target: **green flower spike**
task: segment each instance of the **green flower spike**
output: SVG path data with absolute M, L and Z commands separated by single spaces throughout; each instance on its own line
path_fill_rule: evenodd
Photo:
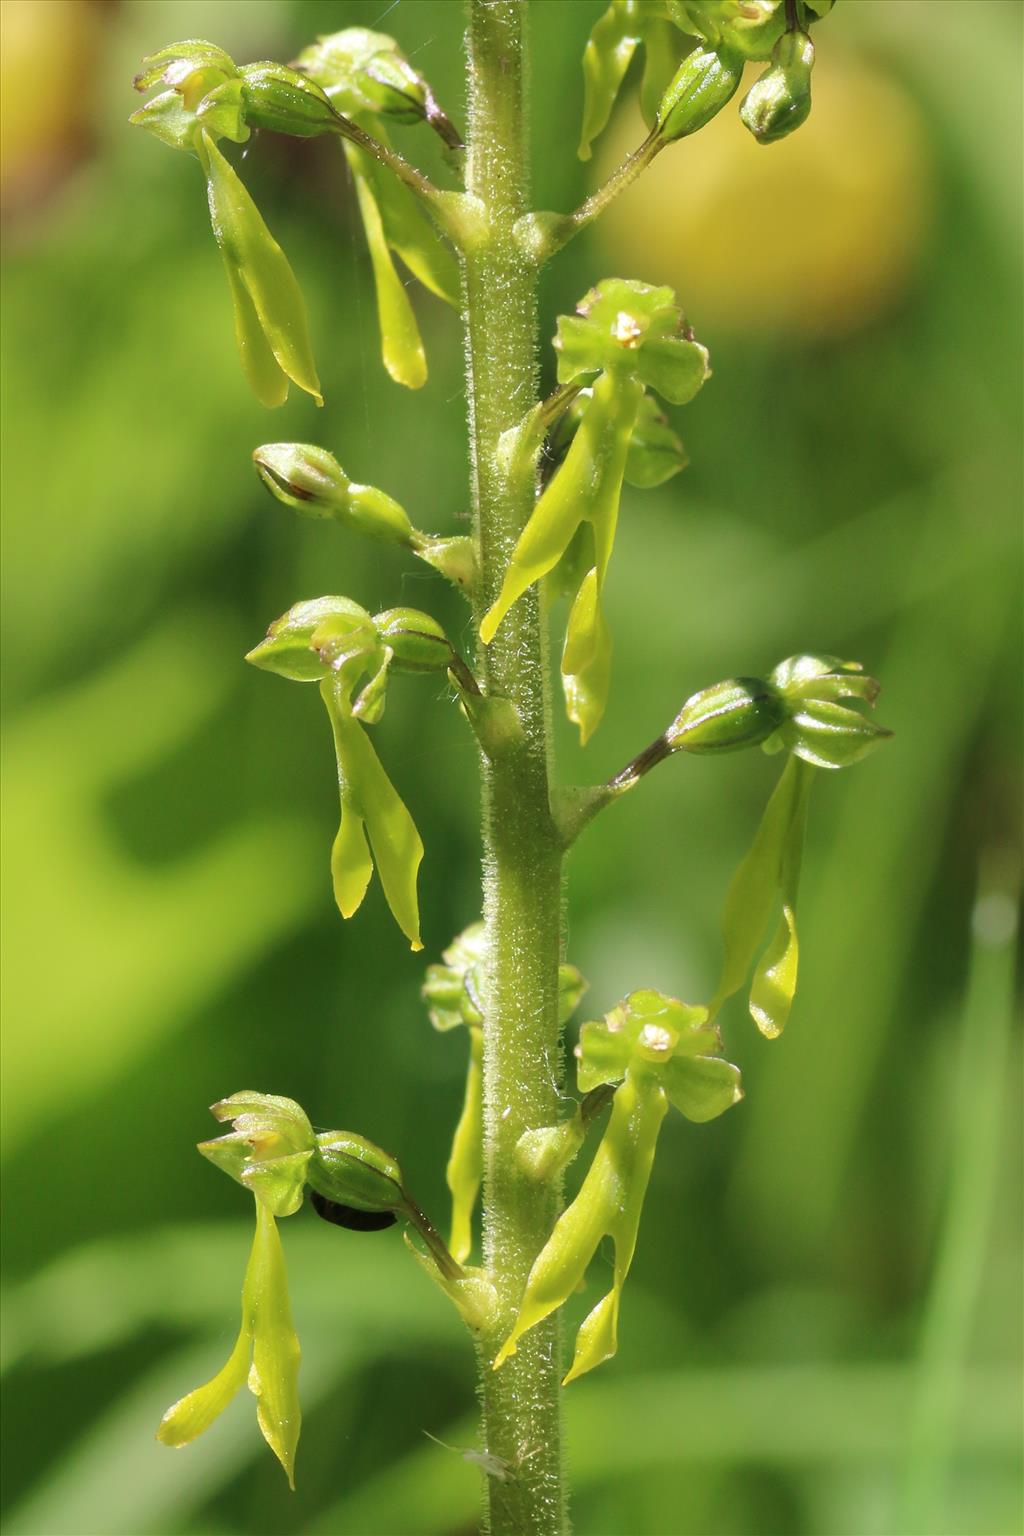
M 422 991 L 432 1026 L 442 1033 L 464 1024 L 469 1032 L 470 1052 L 463 1106 L 454 1136 L 445 1175 L 452 1197 L 451 1252 L 456 1261 L 463 1264 L 472 1249 L 472 1220 L 482 1179 L 483 1131 L 482 1069 L 484 1016 L 482 999 L 484 986 L 485 930 L 483 922 L 473 923 L 442 953 L 443 964 L 428 966 Z M 562 964 L 559 971 L 559 1023 L 567 1023 L 587 986 L 577 967 Z
M 294 1465 L 301 1424 L 298 1384 L 300 1350 L 291 1315 L 284 1258 L 275 1217 L 292 1213 L 301 1204 L 304 1170 L 313 1155 L 313 1132 L 302 1110 L 291 1100 L 245 1092 L 212 1107 L 217 1119 L 234 1119 L 235 1130 L 216 1141 L 200 1144 L 200 1151 L 251 1189 L 255 1195 L 256 1231 L 243 1283 L 241 1327 L 234 1348 L 222 1369 L 208 1382 L 186 1395 L 165 1412 L 156 1436 L 163 1444 L 182 1448 L 207 1429 L 245 1383 L 256 1398 L 259 1428 L 294 1488 Z
M 225 264 L 234 310 L 236 339 L 245 376 L 260 402 L 268 407 L 282 405 L 287 397 L 290 380 L 323 403 L 309 336 L 305 304 L 291 268 L 241 180 L 215 144 L 223 136 L 241 144 L 249 137 L 248 119 L 281 128 L 281 121 L 270 122 L 268 73 L 278 66 L 250 66 L 240 72 L 224 51 L 200 40 L 176 44 L 148 58 L 134 84 L 141 91 L 160 83 L 170 86 L 133 115 L 131 120 L 173 147 L 195 152 L 205 173 L 212 227 Z M 327 131 L 337 116 L 326 97 L 317 92 L 317 101 L 305 111 L 321 113 L 321 131 Z M 312 98 L 313 88 L 297 74 L 290 87 L 292 94 Z M 275 75 L 274 97 L 289 86 Z
M 343 146 L 354 181 L 374 275 L 384 367 L 393 379 L 408 388 L 420 388 L 427 379 L 426 356 L 413 308 L 392 260 L 393 251 L 420 282 L 448 304 L 458 305 L 459 279 L 455 257 L 439 238 L 416 196 L 358 146 L 346 140 Z M 407 63 L 392 38 L 360 28 L 351 28 L 320 39 L 299 56 L 297 67 L 320 86 L 336 109 L 385 145 L 389 143 L 385 120 L 410 121 L 419 118 L 447 126 L 449 143 L 459 140 L 419 74 Z
M 782 908 L 772 939 L 754 969 L 749 998 L 749 1011 L 763 1034 L 776 1039 L 787 1022 L 796 990 L 799 954 L 796 909 L 809 794 L 815 768 L 837 769 L 856 762 L 892 734 L 837 700 L 854 699 L 872 706 L 880 686 L 857 665 L 825 656 L 803 655 L 790 658 L 775 668 L 768 683 L 785 710 L 785 720 L 763 743 L 765 751 L 785 747 L 792 753 L 766 809 L 751 848 L 736 873 L 727 894 L 722 923 L 725 949 L 722 971 L 711 1010 L 715 1017 L 725 1000 L 744 986 L 774 912 Z
M 677 405 L 691 400 L 709 374 L 707 350 L 681 332 L 682 318 L 671 289 L 614 279 L 602 282 L 582 300 L 575 317 L 560 317 L 556 341 L 559 383 L 564 385 L 588 374 L 597 374 L 566 456 L 543 492 L 515 548 L 500 593 L 481 624 L 481 639 L 488 644 L 514 601 L 562 560 L 582 525 L 586 525 L 593 537 L 594 563 L 581 580 L 569 618 L 562 667 L 568 717 L 578 724 L 584 743 L 599 723 L 606 703 L 612 642 L 601 610 L 601 593 L 614 541 L 620 497 L 631 445 L 647 386 Z
M 741 1098 L 739 1070 L 720 1056 L 721 1040 L 705 1008 L 689 1006 L 651 990 L 633 993 L 601 1021 L 584 1024 L 577 1052 L 579 1089 L 586 1093 L 616 1082 L 609 1123 L 577 1197 L 559 1219 L 530 1273 L 514 1326 L 494 1360 L 496 1370 L 516 1351 L 519 1338 L 563 1304 L 581 1284 L 591 1259 L 604 1237 L 611 1237 L 615 1251 L 613 1286 L 580 1326 L 573 1363 L 565 1378 L 566 1384 L 616 1354 L 617 1324 L 623 1286 L 632 1260 L 642 1208 L 661 1124 L 671 1103 L 693 1122 L 710 1121 Z

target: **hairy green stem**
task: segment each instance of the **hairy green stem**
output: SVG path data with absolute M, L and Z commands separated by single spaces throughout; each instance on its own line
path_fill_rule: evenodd
M 561 1336 L 556 1318 L 536 1327 L 498 1373 L 490 1368 L 498 1347 L 509 1331 L 533 1260 L 548 1236 L 561 1202 L 558 1182 L 533 1183 L 519 1170 L 513 1151 L 524 1129 L 555 1123 L 559 1079 L 558 968 L 561 955 L 562 855 L 550 808 L 550 734 L 547 660 L 538 592 L 534 588 L 516 604 L 479 660 L 485 690 L 512 700 L 523 732 L 482 760 L 484 884 L 487 960 L 484 1038 L 484 1260 L 499 1294 L 499 1323 L 480 1348 L 484 1446 L 509 1475 L 488 1477 L 486 1523 L 493 1536 L 541 1536 L 566 1530 L 560 1427 Z M 464 240 L 464 304 L 473 498 L 481 577 L 475 595 L 477 621 L 495 598 L 515 543 L 535 505 L 535 470 L 500 454 L 500 440 L 537 402 L 537 266 L 519 241 L 516 226 L 527 209 L 528 183 L 525 108 L 525 0 L 468 0 L 469 87 L 467 191 L 481 211 L 471 238 Z

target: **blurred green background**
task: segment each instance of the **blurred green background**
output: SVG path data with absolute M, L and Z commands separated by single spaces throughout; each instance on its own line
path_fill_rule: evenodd
M 431 380 L 417 396 L 391 385 L 380 365 L 365 246 L 336 146 L 254 136 L 242 169 L 307 292 L 327 408 L 297 395 L 273 417 L 248 396 L 234 354 L 226 289 L 195 165 L 126 127 L 138 59 L 177 37 L 210 36 L 239 58 L 291 57 L 317 33 L 359 23 L 392 29 L 457 120 L 462 112 L 461 7 L 452 0 L 121 0 L 5 0 L 3 69 L 5 561 L 5 1530 L 24 1536 L 454 1533 L 475 1529 L 478 1471 L 423 1436 L 474 1443 L 473 1358 L 455 1317 L 409 1262 L 395 1234 L 346 1234 L 302 1213 L 283 1228 L 303 1356 L 305 1421 L 295 1496 L 259 1439 L 248 1394 L 190 1451 L 172 1455 L 151 1438 L 163 1407 L 218 1366 L 233 1335 L 250 1219 L 246 1200 L 194 1152 L 214 1099 L 245 1086 L 295 1096 L 319 1126 L 356 1127 L 397 1154 L 424 1206 L 444 1220 L 443 1163 L 461 1092 L 464 1040 L 431 1032 L 417 994 L 423 966 L 401 943 L 377 889 L 347 926 L 332 908 L 326 859 L 338 812 L 329 737 L 315 697 L 241 664 L 268 621 L 297 598 L 341 590 L 373 609 L 403 601 L 428 607 L 465 638 L 465 614 L 435 579 L 328 526 L 292 520 L 259 489 L 247 458 L 262 440 L 322 440 L 355 477 L 385 486 L 425 528 L 458 532 L 467 510 L 460 343 L 454 316 L 420 294 Z M 693 464 L 658 493 L 627 492 L 609 599 L 616 644 L 614 700 L 587 760 L 561 730 L 561 774 L 591 781 L 622 765 L 696 688 L 810 647 L 859 658 L 885 683 L 878 713 L 897 739 L 854 773 L 825 777 L 815 794 L 802 900 L 803 984 L 785 1037 L 765 1043 L 736 1004 L 725 1025 L 748 1092 L 740 1109 L 707 1127 L 667 1123 L 626 1299 L 618 1359 L 566 1393 L 577 1528 L 588 1536 L 1010 1536 L 1021 1529 L 1019 1102 L 1005 860 L 1019 844 L 1020 8 L 1013 0 L 856 0 L 821 26 L 813 118 L 791 141 L 758 149 L 728 108 L 709 131 L 665 154 L 604 229 L 575 244 L 545 275 L 544 328 L 607 274 L 672 281 L 714 363 L 714 380 L 676 420 Z M 778 770 L 759 754 L 670 763 L 586 835 L 570 866 L 569 956 L 590 978 L 594 1014 L 640 984 L 699 1000 L 714 984 L 721 898 Z M 377 740 L 428 846 L 421 882 L 427 960 L 478 913 L 475 753 L 454 706 L 417 681 L 397 687 Z M 581 49 L 599 3 L 536 2 L 532 101 L 538 206 L 571 208 L 636 132 L 625 109 L 592 170 L 576 161 Z M 997 894 L 974 908 L 982 856 Z

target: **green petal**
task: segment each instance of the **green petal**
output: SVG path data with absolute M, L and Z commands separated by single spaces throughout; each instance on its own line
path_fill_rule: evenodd
M 483 1046 L 482 1029 L 478 1026 L 469 1026 L 470 1054 L 463 1107 L 454 1135 L 451 1152 L 446 1168 L 446 1181 L 452 1196 L 452 1218 L 449 1248 L 456 1263 L 463 1264 L 472 1250 L 472 1219 L 482 1179 L 483 1159 L 483 1090 L 482 1067 Z
M 570 611 L 561 664 L 562 680 L 568 718 L 579 727 L 581 744 L 585 745 L 600 722 L 606 707 L 610 683 L 612 643 L 610 631 L 601 609 L 597 570 L 593 568 L 585 577 Z
M 272 409 L 284 404 L 288 395 L 288 378 L 280 366 L 263 329 L 248 290 L 238 270 L 225 253 L 224 262 L 233 303 L 236 342 L 244 376 L 259 401 L 264 407 Z
M 497 1354 L 492 1368 L 497 1369 L 516 1351 L 519 1338 L 564 1303 L 581 1283 L 588 1265 L 604 1235 L 611 1235 L 615 1244 L 615 1291 L 621 1292 L 635 1246 L 636 1234 L 660 1126 L 669 1105 L 662 1088 L 627 1077 L 614 1096 L 611 1117 L 579 1193 L 557 1222 L 549 1240 L 532 1267 L 513 1329 Z M 566 1381 L 601 1362 L 596 1358 L 577 1357 Z M 608 1342 L 607 1326 L 591 1330 L 598 1350 Z
M 290 1487 L 294 1489 L 294 1460 L 302 1422 L 297 1385 L 301 1350 L 292 1320 L 283 1252 L 274 1215 L 257 1200 L 257 1232 L 246 1280 L 245 1299 L 253 1321 L 253 1354 L 248 1379 L 249 1389 L 257 1399 L 257 1416 L 261 1432 L 286 1472 Z
M 362 159 L 361 152 L 346 144 L 345 148 L 353 171 L 358 201 L 374 275 L 378 315 L 382 346 L 382 359 L 386 370 L 396 382 L 413 389 L 422 387 L 427 378 L 426 357 L 412 305 L 392 261 L 379 208 L 370 182 L 360 169 Z
M 515 548 L 499 596 L 483 620 L 479 634 L 486 645 L 513 604 L 531 585 L 556 566 L 582 522 L 589 522 L 594 531 L 596 563 L 599 579 L 603 581 L 614 537 L 627 451 L 643 391 L 638 382 L 604 373 L 597 381 L 565 458 L 541 496 Z
M 208 134 L 198 133 L 195 142 L 207 176 L 210 211 L 214 232 L 226 262 L 247 292 L 268 345 L 282 372 L 314 397 L 319 405 L 323 403 L 309 336 L 305 304 L 290 265 L 268 229 L 248 191 Z M 233 293 L 237 285 L 232 278 Z
M 765 1034 L 778 1035 L 788 1014 L 796 978 L 795 901 L 812 771 L 797 758 L 791 756 L 767 807 L 750 850 L 737 871 L 727 895 L 723 917 L 725 956 L 711 1015 L 717 1014 L 723 1002 L 744 984 L 773 913 L 781 903 L 784 917 L 760 969 L 751 998 L 751 1011 Z
M 636 6 L 625 6 L 620 0 L 608 8 L 597 21 L 586 44 L 583 57 L 584 95 L 583 119 L 578 154 L 581 160 L 590 160 L 592 142 L 605 128 L 631 60 L 640 39 Z
M 660 1130 L 669 1103 L 662 1088 L 648 1083 L 641 1084 L 629 1076 L 616 1092 L 606 1137 L 615 1158 L 616 1209 L 608 1230 L 615 1247 L 613 1290 L 588 1315 L 578 1332 L 573 1362 L 563 1381 L 563 1386 L 612 1357 L 617 1349 L 617 1325 L 622 1292 L 634 1254 L 641 1215 Z
M 226 1407 L 246 1380 L 250 1364 L 251 1344 L 251 1323 L 244 1318 L 234 1347 L 226 1363 L 211 1380 L 191 1392 L 170 1407 L 164 1415 L 155 1436 L 162 1443 L 177 1449 L 189 1444 L 207 1429 Z
M 415 194 L 369 156 L 357 152 L 360 171 L 371 189 L 378 208 L 387 244 L 399 257 L 417 279 L 434 294 L 453 307 L 460 304 L 460 279 L 457 261 L 449 246 L 443 242 Z M 388 143 L 378 124 L 373 135 Z
M 689 1120 L 700 1123 L 714 1119 L 742 1098 L 739 1068 L 717 1056 L 685 1056 L 676 1054 L 662 1069 L 661 1078 L 671 1103 Z
M 424 848 L 408 811 L 389 780 L 361 724 L 351 717 L 330 681 L 321 688 L 333 727 L 342 799 L 342 819 L 332 857 L 335 892 L 342 914 L 347 917 L 359 907 L 372 871 L 366 840 L 368 836 L 388 905 L 414 950 L 421 949 L 416 879 Z

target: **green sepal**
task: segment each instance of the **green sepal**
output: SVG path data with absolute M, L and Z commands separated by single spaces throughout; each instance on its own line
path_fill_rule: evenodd
M 769 59 L 786 26 L 786 13 L 784 0 L 744 0 L 743 6 L 733 6 L 734 14 L 727 18 L 723 32 L 729 46 L 748 60 L 761 61 Z
M 209 206 L 214 233 L 223 257 L 235 306 L 236 335 L 244 371 L 260 402 L 268 406 L 280 405 L 287 396 L 289 379 L 314 397 L 320 406 L 323 402 L 309 337 L 305 304 L 290 265 L 237 174 L 221 154 L 209 133 L 198 131 L 194 142 L 207 179 Z
M 770 683 L 794 706 L 809 699 L 831 700 L 860 699 L 871 705 L 875 704 L 881 686 L 876 679 L 864 673 L 861 663 L 842 660 L 831 655 L 802 653 L 780 662 L 770 673 Z
M 611 673 L 612 637 L 602 610 L 597 568 L 592 568 L 583 579 L 569 613 L 561 662 L 561 676 L 567 716 L 579 728 L 581 745 L 585 745 L 602 719 L 607 703 Z
M 773 63 L 755 82 L 747 93 L 740 107 L 740 119 L 759 144 L 771 144 L 789 135 L 807 120 L 811 109 L 811 75 L 814 59 L 814 45 L 804 32 L 786 32 L 773 51 Z
M 264 639 L 245 655 L 245 660 L 262 669 L 295 681 L 306 682 L 321 681 L 333 671 L 338 672 L 346 667 L 346 678 L 353 672 L 356 662 L 363 671 L 379 652 L 379 641 L 372 617 L 352 600 L 339 596 L 325 596 L 299 602 L 271 624 Z
M 626 482 L 639 489 L 655 488 L 663 484 L 688 465 L 689 459 L 682 442 L 650 395 L 645 394 L 640 406 L 627 453 L 624 475 Z
M 783 740 L 794 754 L 816 767 L 835 770 L 850 766 L 862 759 L 892 735 L 891 731 L 882 727 L 855 710 L 828 701 L 811 701 L 790 716 L 781 733 Z
M 351 917 L 361 904 L 372 873 L 374 859 L 388 905 L 414 951 L 421 948 L 416 884 L 418 868 L 423 856 L 423 846 L 409 812 L 387 776 L 361 724 L 349 712 L 343 686 L 331 678 L 320 686 L 330 719 L 335 743 L 342 813 L 340 827 L 333 847 L 331 864 L 335 898 L 343 917 Z
M 763 1034 L 773 1039 L 780 1034 L 788 1018 L 797 982 L 798 956 L 796 904 L 812 770 L 795 756 L 789 759 L 767 807 L 750 850 L 734 876 L 726 898 L 722 922 L 725 951 L 721 976 L 710 1010 L 714 1018 L 725 1000 L 743 987 L 773 913 L 781 904 L 781 917 L 770 944 L 756 968 L 750 994 L 750 1011 Z
M 180 94 L 172 89 L 160 93 L 130 115 L 129 122 L 150 132 L 162 142 L 177 150 L 194 151 L 194 137 L 196 126 L 195 114 L 186 107 Z
M 339 115 L 323 90 L 306 76 L 285 65 L 270 61 L 262 61 L 241 67 L 239 72 L 244 95 L 246 118 L 255 127 L 296 137 L 313 137 L 338 130 Z
M 277 1135 L 291 1150 L 302 1151 L 312 1147 L 312 1126 L 305 1112 L 297 1102 L 285 1096 L 264 1094 L 251 1090 L 243 1090 L 216 1102 L 209 1109 L 219 1122 L 232 1122 L 235 1129 L 251 1135 Z
M 292 1321 L 283 1253 L 273 1213 L 257 1198 L 256 1205 L 256 1232 L 247 1266 L 242 1295 L 242 1326 L 226 1366 L 211 1380 L 174 1404 L 162 1418 L 156 1438 L 168 1446 L 183 1447 L 205 1431 L 245 1382 L 257 1400 L 257 1417 L 261 1432 L 287 1474 L 290 1487 L 294 1488 L 294 1464 L 301 1423 L 298 1383 L 300 1348 Z
M 688 698 L 664 735 L 672 751 L 684 751 L 701 754 L 741 750 L 764 742 L 786 721 L 785 703 L 772 684 L 756 678 L 733 678 L 700 691 Z
M 686 56 L 664 94 L 658 113 L 658 132 L 663 143 L 670 143 L 695 132 L 706 125 L 730 100 L 741 83 L 744 59 L 740 53 L 723 42 L 716 48 L 701 44 Z
M 141 71 L 133 78 L 133 87 L 143 93 L 159 83 L 166 84 L 187 99 L 188 107 L 193 110 L 203 95 L 222 80 L 237 77 L 238 71 L 231 57 L 216 45 L 201 39 L 188 39 L 168 46 L 143 59 Z
M 373 273 L 384 368 L 395 382 L 412 389 L 423 387 L 427 378 L 426 357 L 416 318 L 404 284 L 395 269 L 387 239 L 383 220 L 369 171 L 370 158 L 361 150 L 346 141 L 344 148 L 352 171 Z
M 395 1159 L 364 1137 L 345 1131 L 327 1131 L 317 1135 L 306 1180 L 313 1189 L 331 1201 L 368 1211 L 403 1210 L 408 1206 L 401 1168 Z
M 395 608 L 378 613 L 373 620 L 379 642 L 393 651 L 393 664 L 396 670 L 416 673 L 431 672 L 447 672 L 453 660 L 454 653 L 442 626 L 428 614 L 411 608 Z

